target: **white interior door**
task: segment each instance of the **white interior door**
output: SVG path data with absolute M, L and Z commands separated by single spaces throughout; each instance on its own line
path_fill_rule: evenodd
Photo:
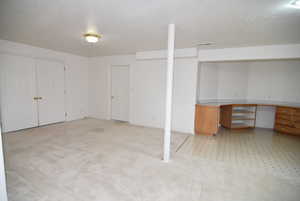
M 115 120 L 128 121 L 129 121 L 129 66 L 112 66 L 111 75 L 112 80 L 111 85 L 111 96 L 112 99 L 111 104 L 111 118 Z
M 39 125 L 43 125 L 65 121 L 65 105 L 64 92 L 65 88 L 64 75 L 64 65 L 61 63 L 53 61 L 41 60 L 36 61 L 37 85 L 37 96 L 40 97 L 38 101 L 38 113 Z
M 22 129 L 38 126 L 37 113 L 37 107 L 36 102 L 33 98 L 35 97 L 36 93 L 35 66 L 35 61 L 31 58 L 2 54 L 4 55 L 0 55 L 0 69 L 1 109 L 1 119 L 3 127 L 3 131 L 6 132 Z

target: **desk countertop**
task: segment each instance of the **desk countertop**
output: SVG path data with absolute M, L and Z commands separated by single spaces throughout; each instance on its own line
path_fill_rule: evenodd
M 197 101 L 197 104 L 203 105 L 214 106 L 230 105 L 237 104 L 255 104 L 259 106 L 278 106 L 295 107 L 300 108 L 300 103 L 294 102 L 275 101 L 269 100 L 254 100 L 244 99 L 240 100 L 226 99 L 211 99 L 209 100 L 205 100 Z

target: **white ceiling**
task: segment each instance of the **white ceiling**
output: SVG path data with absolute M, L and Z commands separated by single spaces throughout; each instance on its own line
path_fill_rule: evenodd
M 194 47 L 199 43 L 211 42 L 216 44 L 209 48 L 218 48 L 278 44 L 287 44 L 300 43 L 300 9 L 288 8 L 286 6 L 290 0 L 228 0 L 224 1 L 218 0 L 0 0 L 0 39 L 4 39 L 50 49 L 62 51 L 85 56 L 93 56 L 134 53 L 138 51 L 164 49 L 167 45 L 167 25 L 171 22 L 176 23 L 176 48 Z M 100 42 L 94 45 L 88 44 L 83 40 L 82 35 L 90 30 L 95 31 L 104 35 Z

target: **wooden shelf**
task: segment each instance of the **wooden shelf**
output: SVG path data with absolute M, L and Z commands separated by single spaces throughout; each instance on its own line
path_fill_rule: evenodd
M 233 115 L 235 113 L 256 113 L 253 111 L 245 110 L 239 109 L 238 110 L 234 110 L 232 111 Z
M 231 126 L 231 128 L 253 128 L 255 127 L 244 123 L 232 123 Z
M 239 117 L 236 117 L 232 116 L 232 120 L 255 120 L 255 118 Z

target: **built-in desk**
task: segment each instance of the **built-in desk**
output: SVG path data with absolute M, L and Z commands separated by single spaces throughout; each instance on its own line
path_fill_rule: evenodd
M 220 125 L 226 128 L 230 129 L 234 129 L 255 128 L 256 124 L 256 115 L 258 106 L 269 106 L 276 108 L 275 116 L 274 129 L 279 132 L 297 135 L 300 135 L 300 103 L 281 102 L 275 101 L 242 100 L 236 101 L 231 101 L 218 100 L 214 101 L 210 101 L 200 102 L 196 104 L 195 119 L 195 134 L 203 134 L 210 135 L 217 134 Z

